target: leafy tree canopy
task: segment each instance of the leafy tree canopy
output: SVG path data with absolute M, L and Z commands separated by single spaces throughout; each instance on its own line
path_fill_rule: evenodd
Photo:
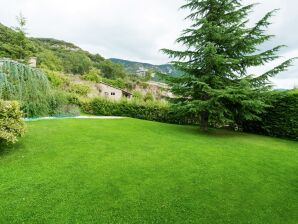
M 21 30 L 14 30 L 5 26 L 0 23 L 0 58 L 10 58 L 16 60 L 21 60 L 26 61 L 28 60 L 30 56 L 32 56 L 35 51 L 33 44 L 26 38 L 25 33 L 20 31 Z

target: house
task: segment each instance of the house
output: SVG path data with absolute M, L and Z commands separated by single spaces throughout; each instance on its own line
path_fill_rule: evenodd
M 131 93 L 127 91 L 102 82 L 101 82 L 97 84 L 96 87 L 99 92 L 100 96 L 105 97 L 109 99 L 115 100 L 119 100 L 125 97 L 126 98 L 130 99 L 132 98 L 132 94 Z
M 37 58 L 36 57 L 32 57 L 30 58 L 28 63 L 30 67 L 36 68 L 37 64 Z

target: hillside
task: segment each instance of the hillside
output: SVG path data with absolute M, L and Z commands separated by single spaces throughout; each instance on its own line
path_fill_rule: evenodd
M 169 64 L 155 65 L 152 64 L 139 62 L 126 60 L 114 58 L 111 58 L 110 60 L 115 63 L 124 66 L 125 70 L 129 73 L 134 74 L 136 74 L 140 76 L 144 76 L 148 71 L 164 73 L 164 74 L 168 74 L 173 76 L 177 76 L 182 73 L 180 72 L 173 67 L 173 66 Z
M 57 71 L 69 74 L 76 74 L 83 75 L 94 69 L 100 70 L 103 77 L 111 79 L 123 79 L 128 76 L 123 67 L 108 60 L 98 54 L 92 54 L 71 43 L 62 40 L 58 40 L 51 38 L 28 38 L 25 33 L 17 29 L 8 27 L 0 23 L 0 58 L 8 58 L 27 64 L 30 57 L 37 57 L 37 67 L 53 71 Z
M 110 79 L 125 79 L 132 76 L 137 79 L 146 77 L 149 74 L 153 74 L 158 72 L 175 76 L 181 74 L 169 64 L 157 65 L 113 58 L 109 59 L 106 59 L 99 54 L 92 54 L 71 43 L 61 40 L 50 38 L 29 38 L 23 33 L 15 29 L 7 27 L 0 23 L 0 58 L 9 58 L 26 63 L 30 57 L 37 57 L 37 67 L 54 71 L 58 71 L 69 74 L 76 74 L 83 75 L 93 69 L 99 69 L 102 77 Z M 151 80 L 159 80 L 155 75 Z
M 19 32 L 0 23 L 0 58 L 10 58 L 15 60 L 17 59 L 21 61 L 22 60 L 28 60 L 28 59 L 31 55 L 35 54 L 36 50 L 34 47 L 32 42 L 27 38 L 26 37 L 24 33 L 20 32 Z
M 0 24 L 0 60 L 5 58 L 8 59 L 5 66 L 13 64 L 14 68 L 9 71 L 11 73 L 18 67 L 25 68 L 31 71 L 31 68 L 27 66 L 30 60 L 30 65 L 39 69 L 43 72 L 43 77 L 47 76 L 51 87 L 51 91 L 55 96 L 55 100 L 62 99 L 60 105 L 48 103 L 46 107 L 41 109 L 38 105 L 45 105 L 45 103 L 37 104 L 33 106 L 27 102 L 34 101 L 34 94 L 29 95 L 26 99 L 24 97 L 20 98 L 21 95 L 27 94 L 27 91 L 21 94 L 13 94 L 3 93 L 9 88 L 0 85 L 0 97 L 7 100 L 12 99 L 21 101 L 22 108 L 25 112 L 26 116 L 54 115 L 61 114 L 60 109 L 64 112 L 63 104 L 67 105 L 77 103 L 79 99 L 89 99 L 101 96 L 97 88 L 97 84 L 102 82 L 115 87 L 120 88 L 133 93 L 135 97 L 141 100 L 146 99 L 159 100 L 170 95 L 165 88 L 147 81 L 154 80 L 151 76 L 143 77 L 127 72 L 121 64 L 112 62 L 99 54 L 93 54 L 72 43 L 51 38 L 33 38 L 27 37 L 25 33 L 18 29 L 6 27 L 5 25 Z M 29 73 L 24 74 L 22 69 L 16 72 L 13 77 L 26 77 L 22 83 L 20 80 L 8 80 L 7 85 L 11 88 L 16 88 L 24 91 L 23 85 L 29 88 L 33 88 L 34 84 L 30 78 Z M 146 68 L 153 68 L 147 64 Z M 166 66 L 162 66 L 164 72 Z M 25 110 L 29 104 L 30 108 Z M 53 109 L 50 105 L 55 105 Z M 43 90 L 40 90 L 43 96 Z M 43 97 L 39 97 L 46 101 Z M 1 87 L 4 91 L 1 92 Z

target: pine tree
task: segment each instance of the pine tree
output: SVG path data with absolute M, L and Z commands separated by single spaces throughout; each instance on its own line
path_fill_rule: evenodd
M 202 130 L 207 130 L 209 124 L 219 125 L 230 124 L 241 126 L 242 120 L 252 120 L 259 119 L 258 114 L 262 112 L 266 106 L 266 92 L 272 87 L 269 78 L 274 76 L 288 68 L 294 59 L 287 60 L 278 66 L 263 74 L 248 74 L 248 69 L 252 67 L 263 65 L 278 58 L 278 52 L 284 45 L 277 46 L 272 49 L 261 51 L 258 47 L 265 42 L 271 39 L 274 35 L 269 35 L 265 33 L 266 29 L 270 24 L 269 20 L 277 10 L 270 11 L 259 21 L 252 27 L 248 27 L 248 17 L 255 4 L 252 4 L 243 6 L 241 0 L 186 0 L 186 4 L 180 8 L 187 9 L 192 13 L 185 19 L 190 19 L 193 23 L 190 28 L 184 30 L 181 36 L 177 40 L 178 43 L 183 45 L 186 50 L 180 51 L 165 49 L 161 50 L 173 59 L 172 64 L 179 70 L 183 72 L 182 76 L 174 78 L 168 78 L 172 91 L 177 97 L 175 99 L 178 105 L 199 115 Z

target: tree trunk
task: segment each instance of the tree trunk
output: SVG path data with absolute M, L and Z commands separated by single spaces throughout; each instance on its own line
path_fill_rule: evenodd
M 202 132 L 203 131 L 208 131 L 208 126 L 209 116 L 209 112 L 205 111 L 201 113 L 201 119 L 200 124 Z

